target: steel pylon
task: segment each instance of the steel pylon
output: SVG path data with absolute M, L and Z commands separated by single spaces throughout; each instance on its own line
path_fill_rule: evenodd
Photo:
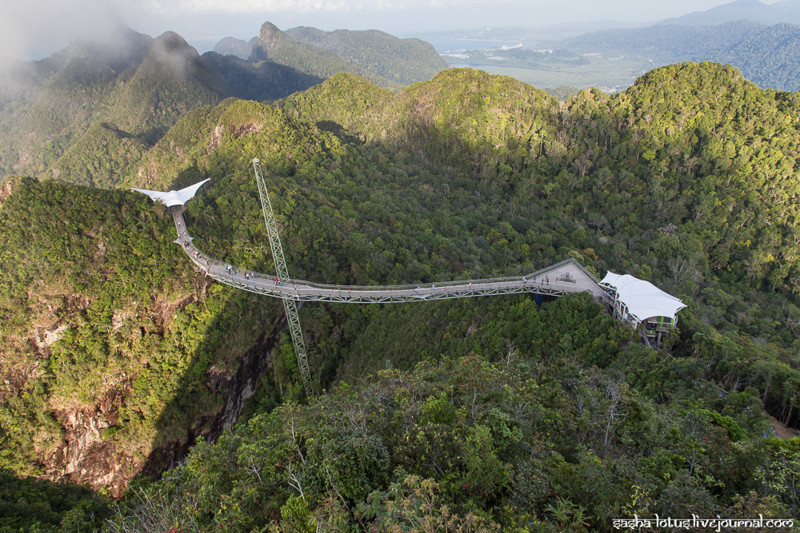
M 255 158 L 253 164 L 266 227 L 277 276 L 276 284 L 288 284 L 290 280 L 284 254 L 279 236 L 277 224 L 271 204 L 268 192 L 263 176 L 259 159 Z M 304 339 L 297 309 L 295 299 L 283 298 L 283 303 L 296 356 L 306 395 L 309 399 L 313 397 L 313 392 Z

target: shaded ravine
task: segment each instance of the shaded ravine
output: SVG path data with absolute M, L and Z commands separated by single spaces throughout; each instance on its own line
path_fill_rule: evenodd
M 243 411 L 246 401 L 256 393 L 259 381 L 272 367 L 272 353 L 282 332 L 287 330 L 285 317 L 280 315 L 264 336 L 249 350 L 239 358 L 240 365 L 234 375 L 223 372 L 208 372 L 208 386 L 211 391 L 220 395 L 225 400 L 218 410 L 212 413 L 207 413 L 197 418 L 187 430 L 184 438 L 157 447 L 149 455 L 141 471 L 143 475 L 156 479 L 180 462 L 200 437 L 213 441 L 227 428 L 236 423 Z

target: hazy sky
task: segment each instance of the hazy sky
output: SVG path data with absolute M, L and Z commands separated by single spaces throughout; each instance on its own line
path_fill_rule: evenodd
M 340 29 L 378 29 L 399 36 L 425 31 L 509 26 L 536 27 L 573 21 L 606 20 L 648 22 L 714 7 L 731 0 L 394 0 L 34 0 L 0 0 L 0 56 L 28 59 L 42 57 L 60 49 L 82 34 L 100 31 L 112 21 L 121 22 L 138 31 L 155 37 L 168 30 L 177 32 L 202 53 L 222 37 L 229 36 L 246 39 L 255 36 L 263 22 L 268 21 L 283 29 L 299 26 L 311 26 L 326 30 Z

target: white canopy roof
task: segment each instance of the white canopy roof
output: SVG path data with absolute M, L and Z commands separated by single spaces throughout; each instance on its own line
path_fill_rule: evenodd
M 153 191 L 133 188 L 131 190 L 143 193 L 147 195 L 155 202 L 157 201 L 162 203 L 169 207 L 177 205 L 183 205 L 190 199 L 194 197 L 199 187 L 210 179 L 207 179 L 177 191 L 172 190 L 168 192 Z
M 640 321 L 657 316 L 662 316 L 674 318 L 678 311 L 686 307 L 681 300 L 665 292 L 648 282 L 627 274 L 623 275 L 616 274 L 609 271 L 600 283 L 615 288 L 619 299 L 627 308 L 629 313 Z

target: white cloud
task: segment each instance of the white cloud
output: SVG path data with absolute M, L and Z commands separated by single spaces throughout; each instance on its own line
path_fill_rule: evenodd
M 35 56 L 40 49 L 45 49 L 57 43 L 62 47 L 80 35 L 95 34 L 126 19 L 135 10 L 123 0 L 37 0 L 36 2 L 4 1 L 0 2 L 0 53 L 16 57 Z
M 151 0 L 151 5 L 156 12 L 172 15 L 182 12 L 188 13 L 281 13 L 285 12 L 296 13 L 331 12 L 335 13 L 363 11 L 400 9 L 404 7 L 404 3 L 390 0 L 380 0 L 376 2 L 367 2 L 355 0 L 174 0 Z

